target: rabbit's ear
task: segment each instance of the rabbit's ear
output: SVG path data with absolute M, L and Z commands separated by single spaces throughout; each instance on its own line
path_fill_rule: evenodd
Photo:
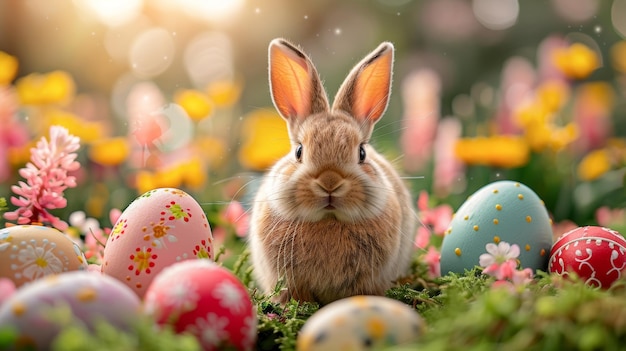
M 304 53 L 284 39 L 273 39 L 269 46 L 269 75 L 271 94 L 275 106 L 284 119 L 290 122 L 307 117 L 312 114 L 328 111 L 329 107 L 328 100 L 315 67 Z
M 340 109 L 350 114 L 361 122 L 367 122 L 371 127 L 377 122 L 386 110 L 389 100 L 391 88 L 393 57 L 394 48 L 392 44 L 388 42 L 384 42 L 354 67 L 340 88 L 334 101 L 333 110 Z

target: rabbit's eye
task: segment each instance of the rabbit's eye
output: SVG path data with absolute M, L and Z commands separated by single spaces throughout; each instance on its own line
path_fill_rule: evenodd
M 363 163 L 365 160 L 366 156 L 366 152 L 363 144 L 362 143 L 359 147 L 359 163 Z
M 302 144 L 299 144 L 296 148 L 295 152 L 295 156 L 298 161 L 300 161 L 302 157 Z

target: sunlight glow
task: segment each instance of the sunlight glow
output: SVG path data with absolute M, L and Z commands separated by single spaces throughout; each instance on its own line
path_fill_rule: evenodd
M 113 27 L 127 23 L 137 17 L 141 11 L 143 6 L 143 0 L 75 0 L 74 3 L 78 9 L 94 16 L 101 22 L 108 26 Z
M 182 8 L 184 12 L 191 16 L 192 16 L 215 23 L 219 23 L 226 22 L 236 15 L 243 6 L 244 4 L 244 0 L 181 0 L 177 1 L 173 1 L 177 7 Z

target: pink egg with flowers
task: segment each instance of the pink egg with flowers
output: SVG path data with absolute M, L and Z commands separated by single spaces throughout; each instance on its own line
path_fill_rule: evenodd
M 559 237 L 552 248 L 549 263 L 549 271 L 566 276 L 574 274 L 590 285 L 602 288 L 608 288 L 617 280 L 621 278 L 626 267 L 626 241 L 620 233 L 612 229 L 595 226 L 586 226 L 573 229 Z
M 143 297 L 153 278 L 166 267 L 181 261 L 200 258 L 213 259 L 213 238 L 206 215 L 197 201 L 184 191 L 173 188 L 160 188 L 148 191 L 133 201 L 122 213 L 112 229 L 104 249 L 104 257 L 102 263 L 102 273 L 116 278 L 123 282 L 137 293 L 139 297 Z
M 162 325 L 171 324 L 176 332 L 187 332 L 193 334 L 205 350 L 221 350 L 225 349 L 252 350 L 256 341 L 257 324 L 256 311 L 246 288 L 233 273 L 209 260 L 191 260 L 172 265 L 159 274 L 148 288 L 144 302 L 144 310 Z

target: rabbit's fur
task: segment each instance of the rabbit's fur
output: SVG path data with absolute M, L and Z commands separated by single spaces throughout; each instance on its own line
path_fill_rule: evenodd
M 354 67 L 339 90 L 331 108 L 317 71 L 306 54 L 284 39 L 274 39 L 269 46 L 269 71 L 271 91 L 274 104 L 287 123 L 292 146 L 291 152 L 278 161 L 264 178 L 254 201 L 249 241 L 256 280 L 264 293 L 271 293 L 281 278 L 285 286 L 277 299 L 283 303 L 292 298 L 302 301 L 313 301 L 325 304 L 344 297 L 362 294 L 383 295 L 396 279 L 406 273 L 412 256 L 416 220 L 409 191 L 391 164 L 368 143 L 374 126 L 387 108 L 391 86 L 393 47 L 391 43 L 383 43 Z

